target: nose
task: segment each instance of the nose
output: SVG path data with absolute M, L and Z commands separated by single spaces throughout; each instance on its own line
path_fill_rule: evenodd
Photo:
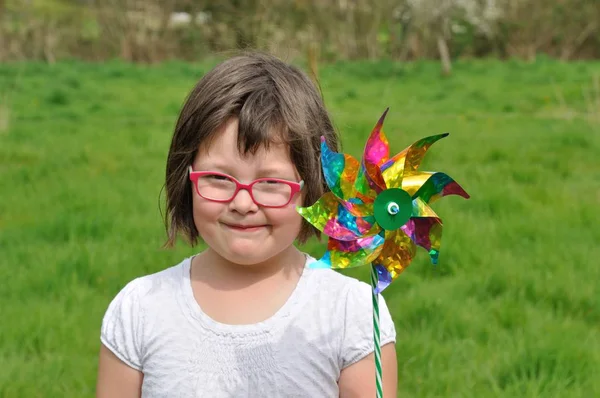
M 249 191 L 245 189 L 240 189 L 233 199 L 231 201 L 229 206 L 230 210 L 238 212 L 242 214 L 245 214 L 249 212 L 254 212 L 258 210 L 258 206 L 254 202 L 251 196 Z

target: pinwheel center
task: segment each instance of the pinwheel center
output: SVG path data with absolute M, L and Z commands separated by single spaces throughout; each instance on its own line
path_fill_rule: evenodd
M 399 205 L 395 202 L 389 202 L 387 208 L 387 210 L 390 215 L 397 215 L 400 209 Z
M 385 230 L 396 230 L 403 226 L 410 218 L 412 214 L 412 199 L 409 193 L 399 188 L 392 188 L 381 192 L 374 201 L 374 216 L 377 223 Z

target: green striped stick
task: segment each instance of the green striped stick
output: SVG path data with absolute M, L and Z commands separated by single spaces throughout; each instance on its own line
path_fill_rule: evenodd
M 379 314 L 379 302 L 378 304 L 379 293 L 376 293 L 376 289 L 378 281 L 377 271 L 375 265 L 371 265 L 371 279 L 373 310 L 373 328 L 374 348 L 374 352 L 376 372 L 376 398 L 383 398 L 382 372 L 381 357 L 380 335 Z

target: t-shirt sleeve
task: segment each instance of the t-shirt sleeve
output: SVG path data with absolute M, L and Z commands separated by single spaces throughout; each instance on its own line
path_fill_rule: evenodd
M 341 370 L 359 361 L 374 352 L 373 331 L 373 310 L 371 286 L 363 282 L 358 282 L 349 287 L 346 302 L 345 324 L 342 342 L 341 353 Z M 396 330 L 385 300 L 380 293 L 378 303 L 379 303 L 380 329 L 380 345 L 383 346 L 390 343 L 395 343 L 396 339 Z
M 140 371 L 142 370 L 141 361 L 140 336 L 141 317 L 139 297 L 137 293 L 137 280 L 134 280 L 125 286 L 110 303 L 102 321 L 101 334 L 100 338 L 102 343 L 120 359 L 129 366 Z

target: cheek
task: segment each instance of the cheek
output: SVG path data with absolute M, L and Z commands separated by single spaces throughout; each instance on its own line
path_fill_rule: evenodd
M 272 225 L 281 230 L 285 230 L 287 232 L 295 234 L 299 233 L 300 228 L 302 223 L 302 218 L 300 214 L 296 211 L 296 205 L 290 206 L 283 209 L 272 209 L 266 213 L 267 217 Z
M 211 202 L 200 199 L 202 198 L 195 197 L 193 201 L 193 216 L 196 227 L 199 231 L 205 227 L 208 222 L 212 221 L 216 221 L 219 217 L 223 210 L 223 205 L 219 203 Z

